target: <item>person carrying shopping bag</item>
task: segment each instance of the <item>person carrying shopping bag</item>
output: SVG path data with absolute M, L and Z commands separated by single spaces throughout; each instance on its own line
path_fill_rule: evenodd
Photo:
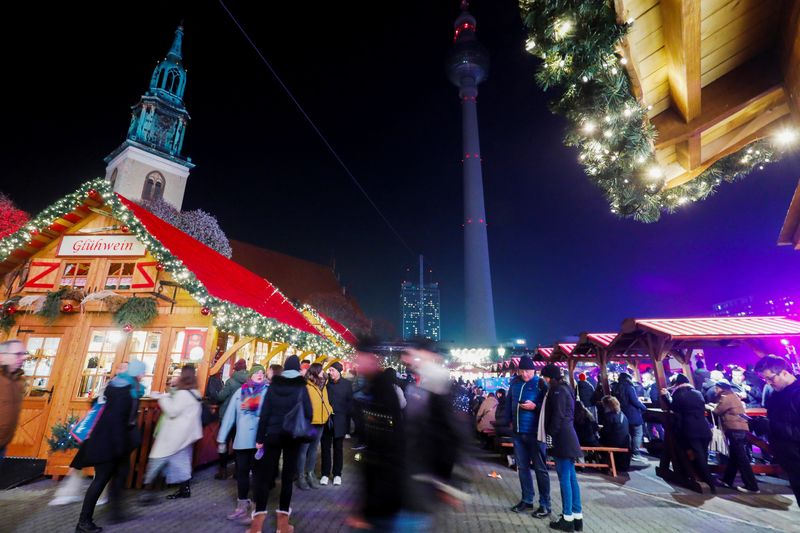
M 233 513 L 227 515 L 227 519 L 250 524 L 250 510 L 251 502 L 249 498 L 250 482 L 250 473 L 254 466 L 256 447 L 256 436 L 261 408 L 269 386 L 266 380 L 266 372 L 263 366 L 256 364 L 251 367 L 248 380 L 232 395 L 229 407 L 224 413 L 217 438 L 218 448 L 219 453 L 225 453 L 227 439 L 231 430 L 235 425 L 236 431 L 233 443 L 236 458 L 237 506 Z
M 316 440 L 301 444 L 298 454 L 297 478 L 297 485 L 301 490 L 316 489 L 320 488 L 320 484 L 317 480 L 314 473 L 320 440 L 324 430 L 332 420 L 333 409 L 329 400 L 325 374 L 323 372 L 323 366 L 319 363 L 312 363 L 305 374 L 307 388 L 313 411 L 311 423 L 317 429 Z

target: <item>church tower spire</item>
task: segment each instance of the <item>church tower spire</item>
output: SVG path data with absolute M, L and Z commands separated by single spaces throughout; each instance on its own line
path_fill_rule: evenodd
M 175 30 L 172 44 L 165 58 L 157 64 L 152 74 L 148 89 L 137 104 L 132 107 L 132 115 L 126 140 L 104 160 L 107 164 L 106 179 L 112 182 L 114 190 L 133 200 L 165 200 L 180 210 L 189 172 L 194 166 L 189 158 L 185 158 L 181 155 L 186 127 L 190 118 L 184 104 L 184 93 L 186 85 L 186 71 L 182 63 L 183 24 Z

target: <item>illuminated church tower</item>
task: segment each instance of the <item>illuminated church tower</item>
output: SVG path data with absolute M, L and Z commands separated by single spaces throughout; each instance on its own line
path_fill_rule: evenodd
M 153 200 L 162 199 L 180 210 L 189 173 L 194 166 L 189 158 L 184 158 L 181 153 L 187 123 L 190 117 L 184 105 L 183 98 L 186 82 L 186 72 L 182 64 L 182 49 L 183 27 L 179 26 L 176 31 L 173 43 L 166 57 L 155 68 L 147 91 L 132 109 L 132 117 L 126 140 L 106 158 L 106 180 L 111 182 L 113 190 L 132 200 Z
M 470 346 L 490 347 L 496 343 L 495 323 L 483 188 L 477 110 L 478 85 L 487 77 L 489 63 L 489 55 L 485 48 L 476 40 L 476 19 L 469 13 L 467 0 L 463 0 L 461 6 L 462 11 L 455 23 L 454 44 L 447 58 L 447 71 L 450 81 L 458 87 L 462 110 L 462 120 L 464 211 L 465 327 L 466 341 Z

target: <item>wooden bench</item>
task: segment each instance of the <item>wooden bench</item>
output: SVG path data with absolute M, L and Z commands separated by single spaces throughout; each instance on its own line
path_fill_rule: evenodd
M 591 451 L 602 452 L 607 452 L 609 456 L 609 463 L 575 463 L 575 467 L 594 468 L 609 468 L 613 477 L 617 477 L 617 473 L 615 461 L 614 452 L 624 453 L 628 453 L 631 451 L 626 448 L 602 447 L 604 446 L 592 447 L 583 447 L 582 445 L 581 450 L 585 452 Z M 554 465 L 554 462 L 548 461 L 547 465 Z

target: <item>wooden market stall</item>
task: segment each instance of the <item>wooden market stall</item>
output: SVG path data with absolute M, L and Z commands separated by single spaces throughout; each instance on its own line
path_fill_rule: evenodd
M 601 377 L 600 382 L 606 391 L 610 391 L 608 376 L 608 363 L 614 361 L 620 361 L 633 364 L 635 379 L 640 380 L 638 363 L 642 360 L 648 360 L 653 358 L 646 354 L 621 352 L 612 350 L 609 347 L 618 334 L 614 333 L 591 333 L 585 332 L 580 335 L 579 341 L 570 354 L 571 374 L 576 364 L 580 362 L 594 362 L 598 365 Z
M 621 331 L 607 346 L 608 353 L 646 353 L 651 355 L 658 387 L 663 388 L 668 386 L 664 368 L 665 360 L 670 357 L 675 358 L 683 368 L 683 372 L 691 383 L 693 379 L 689 363 L 693 350 L 714 347 L 730 347 L 738 345 L 745 345 L 752 348 L 760 357 L 767 353 L 762 341 L 766 339 L 791 339 L 800 337 L 800 322 L 779 316 L 755 317 L 739 317 L 688 318 L 668 319 L 629 319 L 623 322 Z M 649 409 L 650 414 L 655 415 L 665 428 L 665 443 L 664 452 L 656 471 L 659 476 L 702 493 L 701 487 L 694 478 L 684 455 L 678 453 L 671 427 L 671 416 L 663 403 L 661 409 L 653 408 Z
M 63 474 L 69 459 L 50 453 L 47 439 L 54 424 L 83 415 L 111 377 L 132 357 L 144 361 L 146 397 L 141 403 L 139 421 L 145 433 L 141 452 L 134 456 L 130 482 L 140 486 L 152 433 L 159 414 L 156 402 L 146 398 L 151 391 L 165 391 L 172 371 L 188 363 L 196 364 L 200 386 L 204 389 L 207 377 L 246 346 L 250 362 L 282 361 L 289 353 L 340 356 L 348 352 L 350 344 L 323 319 L 314 325 L 273 285 L 119 195 L 104 180 L 94 180 L 55 203 L 17 232 L 0 241 L 0 271 L 3 302 L 0 308 L 1 339 L 19 338 L 31 354 L 23 366 L 28 385 L 16 434 L 8 449 L 8 456 L 48 458 L 48 474 Z

